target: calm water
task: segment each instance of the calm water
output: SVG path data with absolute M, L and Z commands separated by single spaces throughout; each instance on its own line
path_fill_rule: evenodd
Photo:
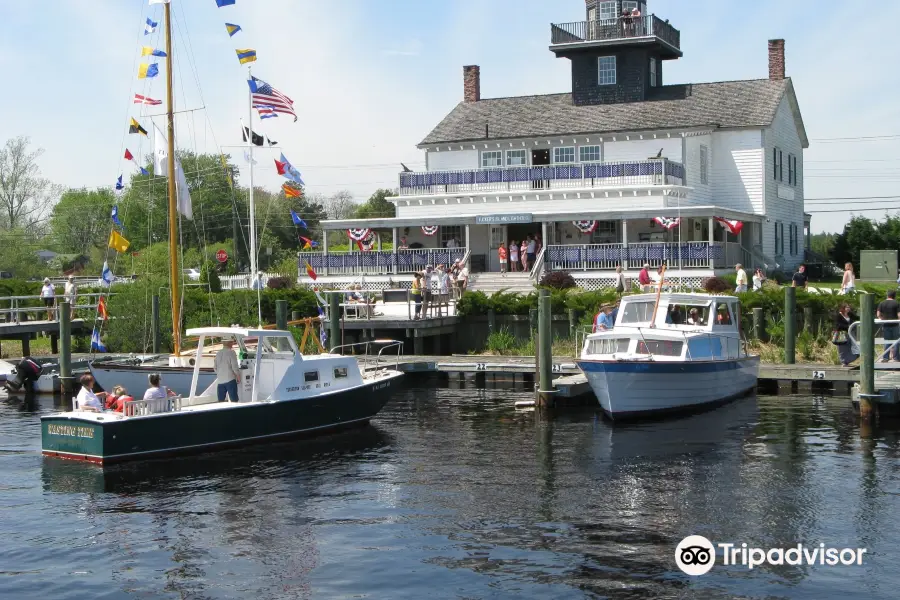
M 592 411 L 567 412 L 543 423 L 510 407 L 525 395 L 511 391 L 430 389 L 401 391 L 370 428 L 343 436 L 105 470 L 39 456 L 38 415 L 54 410 L 50 398 L 28 406 L 14 398 L 0 403 L 0 598 L 583 598 L 895 598 L 900 584 L 898 455 L 900 435 L 884 428 L 862 438 L 846 399 L 751 398 L 710 413 L 676 421 L 613 428 Z M 688 534 L 763 547 L 805 544 L 869 548 L 863 567 L 718 567 L 700 579 L 683 576 L 673 562 L 675 544 Z

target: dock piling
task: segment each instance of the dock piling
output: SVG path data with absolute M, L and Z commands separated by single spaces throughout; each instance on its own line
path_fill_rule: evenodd
M 329 301 L 329 338 L 328 342 L 330 347 L 334 347 L 340 345 L 341 334 L 340 319 L 340 296 L 336 293 L 331 293 L 328 295 Z
M 796 352 L 796 327 L 797 323 L 796 316 L 796 288 L 792 287 L 785 287 L 784 333 L 785 337 L 784 344 L 784 360 L 785 364 L 795 364 Z
M 875 413 L 875 385 L 874 368 L 875 360 L 874 337 L 874 320 L 875 316 L 874 301 L 874 295 L 864 292 L 860 297 L 860 338 L 859 342 L 860 352 L 860 415 L 863 419 L 871 419 Z
M 158 355 L 161 351 L 160 315 L 160 297 L 157 295 L 152 296 L 151 311 L 152 348 L 152 352 Z
M 552 362 L 552 346 L 551 311 L 549 291 L 541 288 L 539 296 L 537 343 L 538 349 L 538 368 L 539 378 L 537 392 L 537 405 L 541 407 L 548 407 L 553 405 Z
M 763 341 L 766 334 L 765 323 L 765 317 L 763 308 L 759 307 L 752 308 L 753 337 L 759 341 Z
M 70 397 L 74 391 L 74 384 L 71 367 L 71 313 L 69 301 L 63 301 L 60 306 L 59 319 L 59 379 L 61 391 L 64 397 Z

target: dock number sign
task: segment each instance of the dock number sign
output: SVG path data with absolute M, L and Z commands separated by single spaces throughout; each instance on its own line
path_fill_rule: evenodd
M 826 375 L 824 371 L 813 371 L 812 378 L 814 380 L 824 380 Z
M 219 249 L 216 253 L 216 258 L 219 263 L 223 263 L 227 262 L 228 258 L 228 256 L 227 252 L 223 249 Z

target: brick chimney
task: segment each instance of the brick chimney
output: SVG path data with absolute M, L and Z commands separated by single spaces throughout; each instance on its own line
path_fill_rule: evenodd
M 769 67 L 769 80 L 781 80 L 785 79 L 785 39 L 773 39 L 768 41 Z
M 476 65 L 464 66 L 464 101 L 468 103 L 480 101 L 481 97 L 480 82 L 480 67 Z

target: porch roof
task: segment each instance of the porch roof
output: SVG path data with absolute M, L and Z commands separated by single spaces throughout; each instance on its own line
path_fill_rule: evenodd
M 656 217 L 707 218 L 715 216 L 731 220 L 738 220 L 746 222 L 762 222 L 765 216 L 713 206 L 692 206 L 679 208 L 675 207 L 638 210 L 630 209 L 617 210 L 568 212 L 539 212 L 531 213 L 532 219 L 535 223 L 548 222 L 586 220 L 595 220 L 652 219 Z M 477 217 L 505 214 L 520 214 L 513 211 L 498 211 L 489 215 L 479 214 L 468 214 L 443 216 L 363 219 L 329 220 L 319 222 L 325 230 L 340 230 L 354 228 L 389 229 L 396 227 L 412 227 L 442 225 L 475 225 Z

